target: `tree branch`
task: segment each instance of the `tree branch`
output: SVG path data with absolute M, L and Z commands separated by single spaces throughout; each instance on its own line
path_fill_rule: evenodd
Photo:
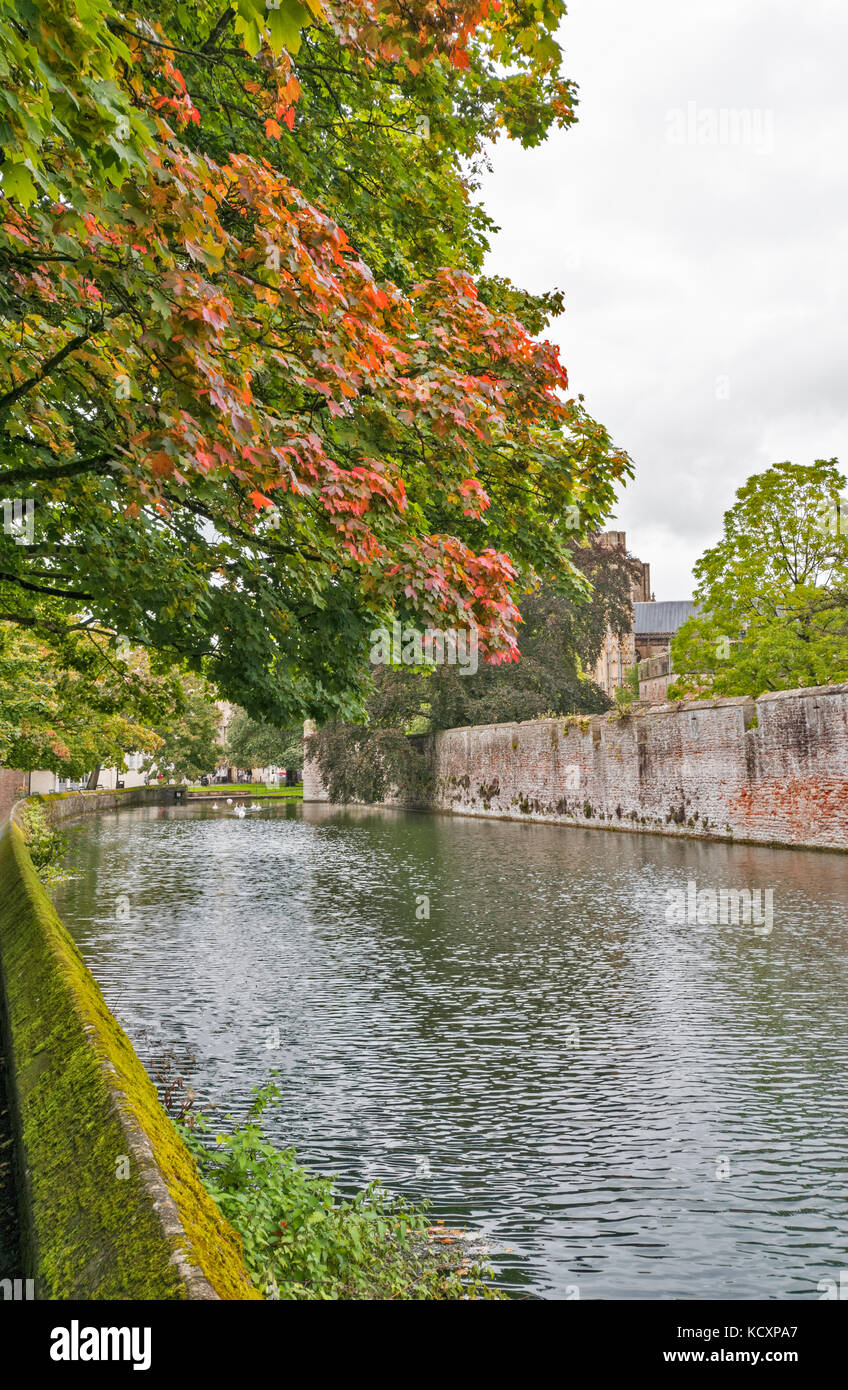
M 67 342 L 64 347 L 45 362 L 36 374 L 26 380 L 0 398 L 0 411 L 6 410 L 59 366 L 63 360 L 87 342 L 94 330 L 91 327 Z
M 51 597 L 80 599 L 90 601 L 94 596 L 88 593 L 66 590 L 51 589 L 29 583 L 17 575 L 0 571 L 0 581 L 5 581 L 14 584 L 18 587 L 30 592 L 45 594 Z
M 78 459 L 68 464 L 46 465 L 42 468 L 16 468 L 8 470 L 0 470 L 0 482 L 4 486 L 10 483 L 47 481 L 57 478 L 68 478 L 87 472 L 108 473 L 115 467 L 114 454 L 101 453 L 82 459 Z
M 205 42 L 201 47 L 201 52 L 208 53 L 214 49 L 221 34 L 229 24 L 235 13 L 233 9 L 228 6 L 216 22 Z

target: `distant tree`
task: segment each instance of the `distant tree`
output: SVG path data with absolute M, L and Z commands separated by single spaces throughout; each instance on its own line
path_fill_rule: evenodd
M 185 673 L 182 677 L 183 701 L 168 718 L 154 729 L 159 741 L 156 751 L 144 761 L 146 767 L 178 779 L 191 780 L 213 772 L 227 754 L 219 739 L 221 713 L 215 702 L 215 690 L 200 678 Z
M 672 644 L 673 667 L 679 674 L 669 693 L 675 698 L 695 693 L 738 696 L 848 680 L 848 506 L 842 493 L 847 483 L 835 459 L 802 466 L 783 461 L 747 480 L 724 519 L 724 534 L 717 544 L 706 551 L 695 567 L 697 615 L 682 626 Z
M 280 727 L 252 719 L 245 710 L 239 708 L 233 716 L 228 729 L 228 758 L 233 766 L 245 769 L 265 767 L 277 767 L 289 770 L 301 768 L 303 760 L 303 725 Z
M 123 767 L 127 751 L 146 751 L 153 756 L 161 743 L 154 726 L 168 710 L 181 707 L 182 689 L 172 676 L 153 675 L 145 653 L 131 651 L 124 660 L 118 659 L 106 640 L 90 631 L 81 620 L 73 631 L 56 633 L 52 641 L 38 630 L 40 615 L 33 611 L 33 631 L 0 622 L 0 765 L 26 771 L 45 769 L 64 777 L 81 778 L 103 765 Z

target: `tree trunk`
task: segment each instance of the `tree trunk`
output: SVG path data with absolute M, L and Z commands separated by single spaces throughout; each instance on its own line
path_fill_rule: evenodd
M 101 769 L 101 765 L 97 765 L 90 775 L 87 785 L 87 790 L 96 790 Z

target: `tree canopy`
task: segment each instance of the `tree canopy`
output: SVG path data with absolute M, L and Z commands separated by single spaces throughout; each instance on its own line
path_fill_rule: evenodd
M 370 629 L 393 613 L 421 621 L 477 625 L 484 656 L 495 663 L 517 655 L 515 592 L 551 570 L 577 595 L 586 585 L 570 557 L 573 537 L 601 521 L 631 464 L 573 397 L 555 346 L 537 337 L 563 302 L 557 293 L 533 296 L 481 273 L 490 222 L 473 197 L 486 142 L 503 133 L 530 146 L 574 119 L 575 96 L 555 36 L 562 0 L 397 3 L 239 0 L 233 5 L 155 0 L 138 7 L 101 0 L 0 0 L 0 493 L 35 501 L 33 544 L 0 535 L 0 618 L 45 637 L 85 629 L 110 646 L 123 637 L 204 674 L 255 718 L 277 724 L 354 715 L 363 690 L 362 658 Z
M 751 478 L 736 492 L 737 500 L 724 516 L 724 536 L 695 564 L 697 614 L 680 628 L 672 644 L 673 667 L 679 674 L 669 692 L 675 697 L 688 694 L 747 695 L 848 680 L 848 507 L 844 493 L 846 482 L 836 459 L 805 465 L 782 462 Z

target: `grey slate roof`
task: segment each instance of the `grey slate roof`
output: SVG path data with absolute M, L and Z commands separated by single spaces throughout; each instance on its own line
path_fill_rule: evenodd
M 696 607 L 693 601 L 680 601 L 652 602 L 638 602 L 634 604 L 634 629 L 637 636 L 660 635 L 669 635 L 675 633 L 685 621 L 695 613 Z

